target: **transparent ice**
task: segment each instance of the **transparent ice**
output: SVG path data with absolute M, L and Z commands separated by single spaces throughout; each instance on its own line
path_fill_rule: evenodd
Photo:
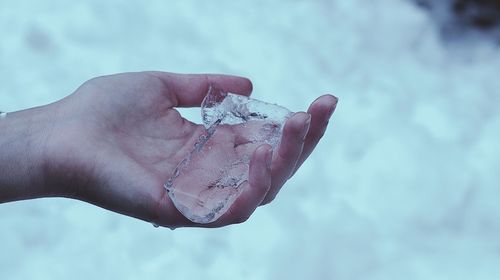
M 166 182 L 165 186 L 170 197 L 177 209 L 186 217 L 192 221 L 199 223 L 209 223 L 216 220 L 225 213 L 241 193 L 248 179 L 249 167 L 251 156 L 255 149 L 262 144 L 266 143 L 276 149 L 280 142 L 283 125 L 292 113 L 283 107 L 227 92 L 212 84 L 203 102 L 201 110 L 204 128 L 189 154 L 179 163 L 170 179 Z

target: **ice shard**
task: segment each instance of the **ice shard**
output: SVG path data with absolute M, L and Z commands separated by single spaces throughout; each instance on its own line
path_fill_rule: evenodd
M 165 184 L 168 194 L 176 207 L 183 215 L 192 221 L 199 223 L 209 223 L 215 221 L 226 212 L 239 195 L 248 180 L 249 165 L 251 156 L 255 149 L 262 144 L 266 143 L 276 149 L 281 139 L 283 125 L 292 113 L 286 108 L 239 95 L 225 92 L 215 85 L 211 85 L 202 105 L 201 113 L 204 125 L 203 131 L 189 153 L 177 166 L 172 175 Z

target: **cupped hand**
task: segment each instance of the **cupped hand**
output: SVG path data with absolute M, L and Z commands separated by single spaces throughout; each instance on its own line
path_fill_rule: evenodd
M 267 204 L 274 199 L 282 187 L 312 152 L 325 131 L 330 117 L 336 107 L 337 99 L 330 95 L 321 96 L 313 102 L 307 112 L 296 113 L 286 122 L 279 149 L 273 153 L 269 145 L 259 146 L 252 155 L 249 173 L 249 182 L 230 209 L 216 221 L 208 224 L 196 224 L 184 217 L 175 207 L 166 192 L 164 184 L 178 164 L 192 148 L 194 142 L 204 130 L 203 126 L 184 119 L 175 108 L 200 106 L 210 84 L 215 83 L 226 91 L 247 96 L 252 92 L 252 83 L 246 78 L 221 75 L 187 75 L 159 72 L 141 72 L 120 74 L 95 78 L 86 82 L 73 94 L 49 106 L 55 117 L 47 141 L 46 184 L 58 186 L 57 195 L 79 199 L 113 211 L 171 228 L 186 226 L 217 227 L 246 221 L 259 205 Z

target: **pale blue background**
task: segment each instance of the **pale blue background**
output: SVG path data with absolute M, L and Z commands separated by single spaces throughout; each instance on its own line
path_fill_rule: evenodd
M 0 205 L 0 279 L 407 279 L 500 279 L 500 109 L 500 52 L 487 42 L 444 45 L 428 15 L 408 1 L 389 0 L 273 1 L 48 1 L 1 0 L 0 5 L 0 109 L 12 111 L 52 102 L 69 94 L 87 79 L 99 75 L 128 71 L 151 70 L 227 73 L 247 76 L 254 81 L 254 97 L 286 106 L 295 111 L 302 110 L 319 95 L 330 91 L 341 98 L 330 128 L 313 156 L 287 185 L 273 204 L 259 209 L 247 223 L 216 230 L 190 229 L 155 229 L 151 225 L 80 202 L 61 199 L 34 200 Z M 195 118 L 197 111 L 188 111 L 188 116 Z

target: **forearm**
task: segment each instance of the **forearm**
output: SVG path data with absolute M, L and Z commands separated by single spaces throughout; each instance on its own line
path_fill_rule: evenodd
M 17 200 L 33 198 L 51 195 L 53 191 L 49 188 L 45 182 L 44 169 L 46 154 L 45 146 L 50 134 L 50 114 L 45 106 L 7 114 L 6 118 L 0 119 L 0 203 Z

